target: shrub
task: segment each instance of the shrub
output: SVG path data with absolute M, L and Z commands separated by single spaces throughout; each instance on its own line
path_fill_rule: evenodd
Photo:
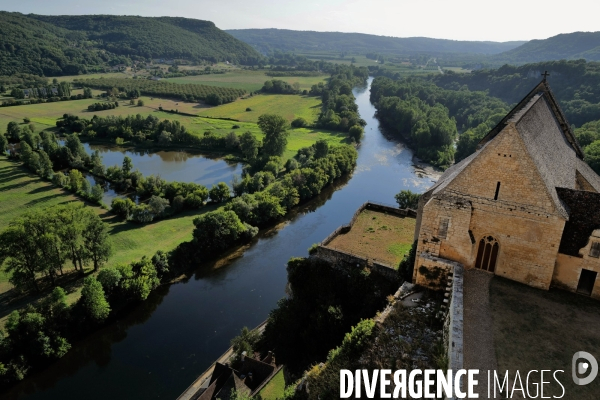
M 364 129 L 359 125 L 355 125 L 349 128 L 349 137 L 353 139 L 357 142 L 359 142 L 362 138 L 364 131 Z
M 298 117 L 291 122 L 291 126 L 295 128 L 299 128 L 308 126 L 309 125 L 307 120 L 306 119 L 302 117 Z
M 248 112 L 252 111 L 253 110 L 249 107 L 247 107 L 245 111 Z

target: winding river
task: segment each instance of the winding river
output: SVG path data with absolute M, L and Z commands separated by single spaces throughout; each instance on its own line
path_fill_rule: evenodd
M 412 166 L 412 152 L 399 142 L 386 138 L 374 116 L 375 109 L 369 101 L 370 78 L 367 87 L 354 89 L 360 114 L 367 122 L 356 169 L 352 176 L 327 189 L 317 198 L 297 209 L 275 228 L 261 233 L 245 251 L 237 256 L 197 270 L 189 280 L 161 288 L 124 317 L 73 346 L 72 350 L 63 358 L 46 370 L 31 376 L 16 386 L 4 398 L 79 400 L 134 399 L 174 399 L 228 347 L 230 339 L 239 333 L 243 326 L 253 327 L 265 320 L 269 312 L 285 294 L 287 279 L 285 265 L 290 256 L 307 256 L 307 249 L 314 243 L 319 242 L 340 225 L 348 222 L 357 208 L 365 201 L 370 200 L 394 204 L 394 194 L 404 189 L 422 192 L 433 183 L 432 177 L 424 175 Z M 104 164 L 109 165 L 120 162 L 110 160 L 105 152 Z M 141 155 L 142 159 L 133 161 L 138 169 L 147 156 Z M 175 171 L 171 171 L 178 180 L 185 180 Z M 160 171 L 162 176 L 167 178 L 167 171 Z

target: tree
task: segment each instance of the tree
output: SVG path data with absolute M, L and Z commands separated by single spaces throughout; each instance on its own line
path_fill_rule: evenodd
M 149 211 L 155 216 L 153 217 L 161 216 L 164 212 L 167 207 L 169 207 L 169 202 L 167 199 L 160 197 L 156 196 L 152 196 L 148 203 Z
M 356 142 L 360 142 L 362 138 L 364 131 L 364 129 L 359 125 L 355 125 L 349 128 L 349 137 L 354 139 Z
M 3 155 L 8 149 L 8 141 L 5 135 L 1 133 L 0 134 L 0 155 Z
M 84 279 L 84 285 L 82 289 L 80 301 L 88 316 L 89 316 L 96 321 L 102 321 L 107 318 L 110 312 L 110 306 L 105 297 L 105 293 L 101 284 L 94 276 L 89 276 Z
M 584 149 L 585 155 L 585 160 L 596 173 L 600 175 L 600 140 L 598 140 L 593 142 L 588 146 Z
M 93 262 L 94 271 L 97 271 L 109 258 L 112 253 L 112 247 L 109 240 L 108 225 L 102 221 L 99 216 L 90 210 L 87 210 L 87 221 L 85 230 L 83 231 L 84 245 L 87 252 L 86 256 Z
M 41 291 L 36 280 L 36 273 L 41 272 L 41 268 L 43 260 L 40 259 L 35 238 L 27 232 L 23 219 L 18 219 L 11 222 L 8 228 L 0 233 L 0 265 L 4 263 L 4 269 L 10 277 L 9 280 L 17 289 L 33 289 L 37 292 Z
M 144 106 L 144 101 L 140 99 L 139 99 L 137 103 L 137 106 Z
M 12 121 L 13 122 L 8 122 L 6 135 L 9 141 L 16 142 L 20 141 L 20 137 L 21 131 L 19 126 L 17 122 Z
M 394 196 L 396 201 L 401 209 L 405 209 L 407 208 L 415 210 L 418 208 L 418 203 L 421 195 L 413 192 L 409 190 L 403 190 Z
M 101 283 L 102 287 L 106 294 L 110 295 L 119 285 L 122 278 L 121 272 L 117 268 L 111 267 L 113 268 L 105 268 L 100 271 L 97 276 L 97 280 Z
M 214 202 L 219 203 L 223 202 L 227 200 L 231 197 L 230 190 L 225 182 L 220 182 L 211 188 L 209 192 L 209 198 Z
M 251 164 L 257 158 L 260 146 L 260 142 L 256 138 L 250 131 L 248 131 L 241 135 L 240 142 L 240 149 L 245 159 Z
M 214 211 L 202 215 L 194 220 L 195 229 L 193 233 L 194 239 L 194 243 L 200 251 L 202 250 L 209 254 L 217 254 L 229 248 L 234 244 L 243 238 L 249 238 L 253 236 L 258 232 L 258 228 L 253 228 L 243 223 L 233 211 Z
M 223 104 L 223 99 L 219 94 L 213 93 L 211 93 L 207 95 L 205 99 L 205 102 L 210 105 L 217 106 Z
M 51 160 L 47 153 L 43 150 L 39 150 L 39 170 L 38 172 L 40 176 L 47 179 L 51 179 L 53 174 L 53 165 Z
M 132 159 L 130 157 L 126 156 L 125 155 L 122 165 L 123 177 L 124 175 L 125 179 L 129 176 L 129 174 L 133 167 Z
M 316 159 L 326 157 L 329 151 L 329 147 L 327 141 L 323 139 L 320 139 L 314 144 L 315 152 L 314 156 Z
M 69 174 L 70 186 L 70 190 L 74 192 L 78 192 L 82 186 L 82 181 L 85 180 L 85 179 L 80 171 L 76 169 L 72 169 Z
M 133 210 L 136 205 L 131 199 L 127 198 L 115 198 L 112 202 L 111 207 L 111 211 L 122 218 L 127 219 L 131 217 Z
M 265 135 L 263 142 L 262 151 L 267 157 L 272 156 L 282 156 L 287 144 L 287 138 L 290 134 L 287 131 L 288 124 L 286 119 L 279 115 L 271 114 L 264 114 L 258 117 L 258 126 Z
M 104 194 L 104 190 L 100 184 L 96 184 L 92 187 L 91 194 L 91 199 L 97 203 L 100 203 L 103 198 Z

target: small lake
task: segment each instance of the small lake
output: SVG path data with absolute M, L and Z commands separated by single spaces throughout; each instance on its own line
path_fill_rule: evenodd
M 281 224 L 267 231 L 262 231 L 249 247 L 232 259 L 221 260 L 213 265 L 199 268 L 189 280 L 161 288 L 128 314 L 74 345 L 70 352 L 51 367 L 24 380 L 3 397 L 7 399 L 60 400 L 175 399 L 219 356 L 225 351 L 243 326 L 255 327 L 267 318 L 270 311 L 284 295 L 287 282 L 286 262 L 293 256 L 307 256 L 307 249 L 314 243 L 320 242 L 339 226 L 349 222 L 357 208 L 367 200 L 393 204 L 395 194 L 404 188 L 423 193 L 435 180 L 415 169 L 412 162 L 412 152 L 397 140 L 389 138 L 380 130 L 373 105 L 369 101 L 369 87 L 354 89 L 361 117 L 367 121 L 355 172 L 323 191 L 321 195 L 291 212 Z M 186 167 L 194 158 L 188 158 L 181 174 L 177 176 L 175 161 L 163 161 L 160 155 L 148 154 L 132 161 L 142 171 L 146 157 L 155 159 L 154 165 L 163 165 L 168 169 L 145 173 L 159 173 L 164 177 L 174 174 L 175 180 L 194 179 L 207 175 L 216 182 L 233 171 L 224 166 L 211 169 L 209 165 L 194 176 L 193 169 L 202 167 Z M 105 154 L 105 165 L 119 164 L 125 154 L 113 151 Z
M 90 154 L 98 150 L 106 167 L 117 165 L 121 168 L 125 155 L 132 159 L 134 170 L 139 170 L 144 176 L 157 175 L 169 182 L 177 181 L 181 182 L 202 184 L 210 189 L 215 183 L 224 182 L 230 186 L 234 175 L 242 175 L 242 164 L 237 162 L 231 162 L 221 158 L 193 152 L 189 150 L 164 150 L 156 151 L 145 149 L 130 148 L 84 143 L 85 150 Z M 104 187 L 105 193 L 102 201 L 109 206 L 114 198 L 123 196 L 114 191 L 108 184 L 99 179 L 99 183 Z M 87 174 L 87 179 L 92 185 L 96 184 L 96 177 Z

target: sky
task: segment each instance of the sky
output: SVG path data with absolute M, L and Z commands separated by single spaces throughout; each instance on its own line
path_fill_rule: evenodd
M 0 10 L 42 14 L 102 14 L 156 16 L 178 16 L 213 21 L 220 29 L 271 28 L 322 31 L 355 32 L 398 37 L 413 37 L 418 36 L 458 40 L 497 41 L 544 39 L 558 34 L 579 31 L 600 31 L 600 23 L 596 1 L 571 0 L 556 7 L 553 1 L 509 0 L 494 1 L 476 0 L 309 0 L 105 0 L 96 1 L 74 0 L 0 0 Z

